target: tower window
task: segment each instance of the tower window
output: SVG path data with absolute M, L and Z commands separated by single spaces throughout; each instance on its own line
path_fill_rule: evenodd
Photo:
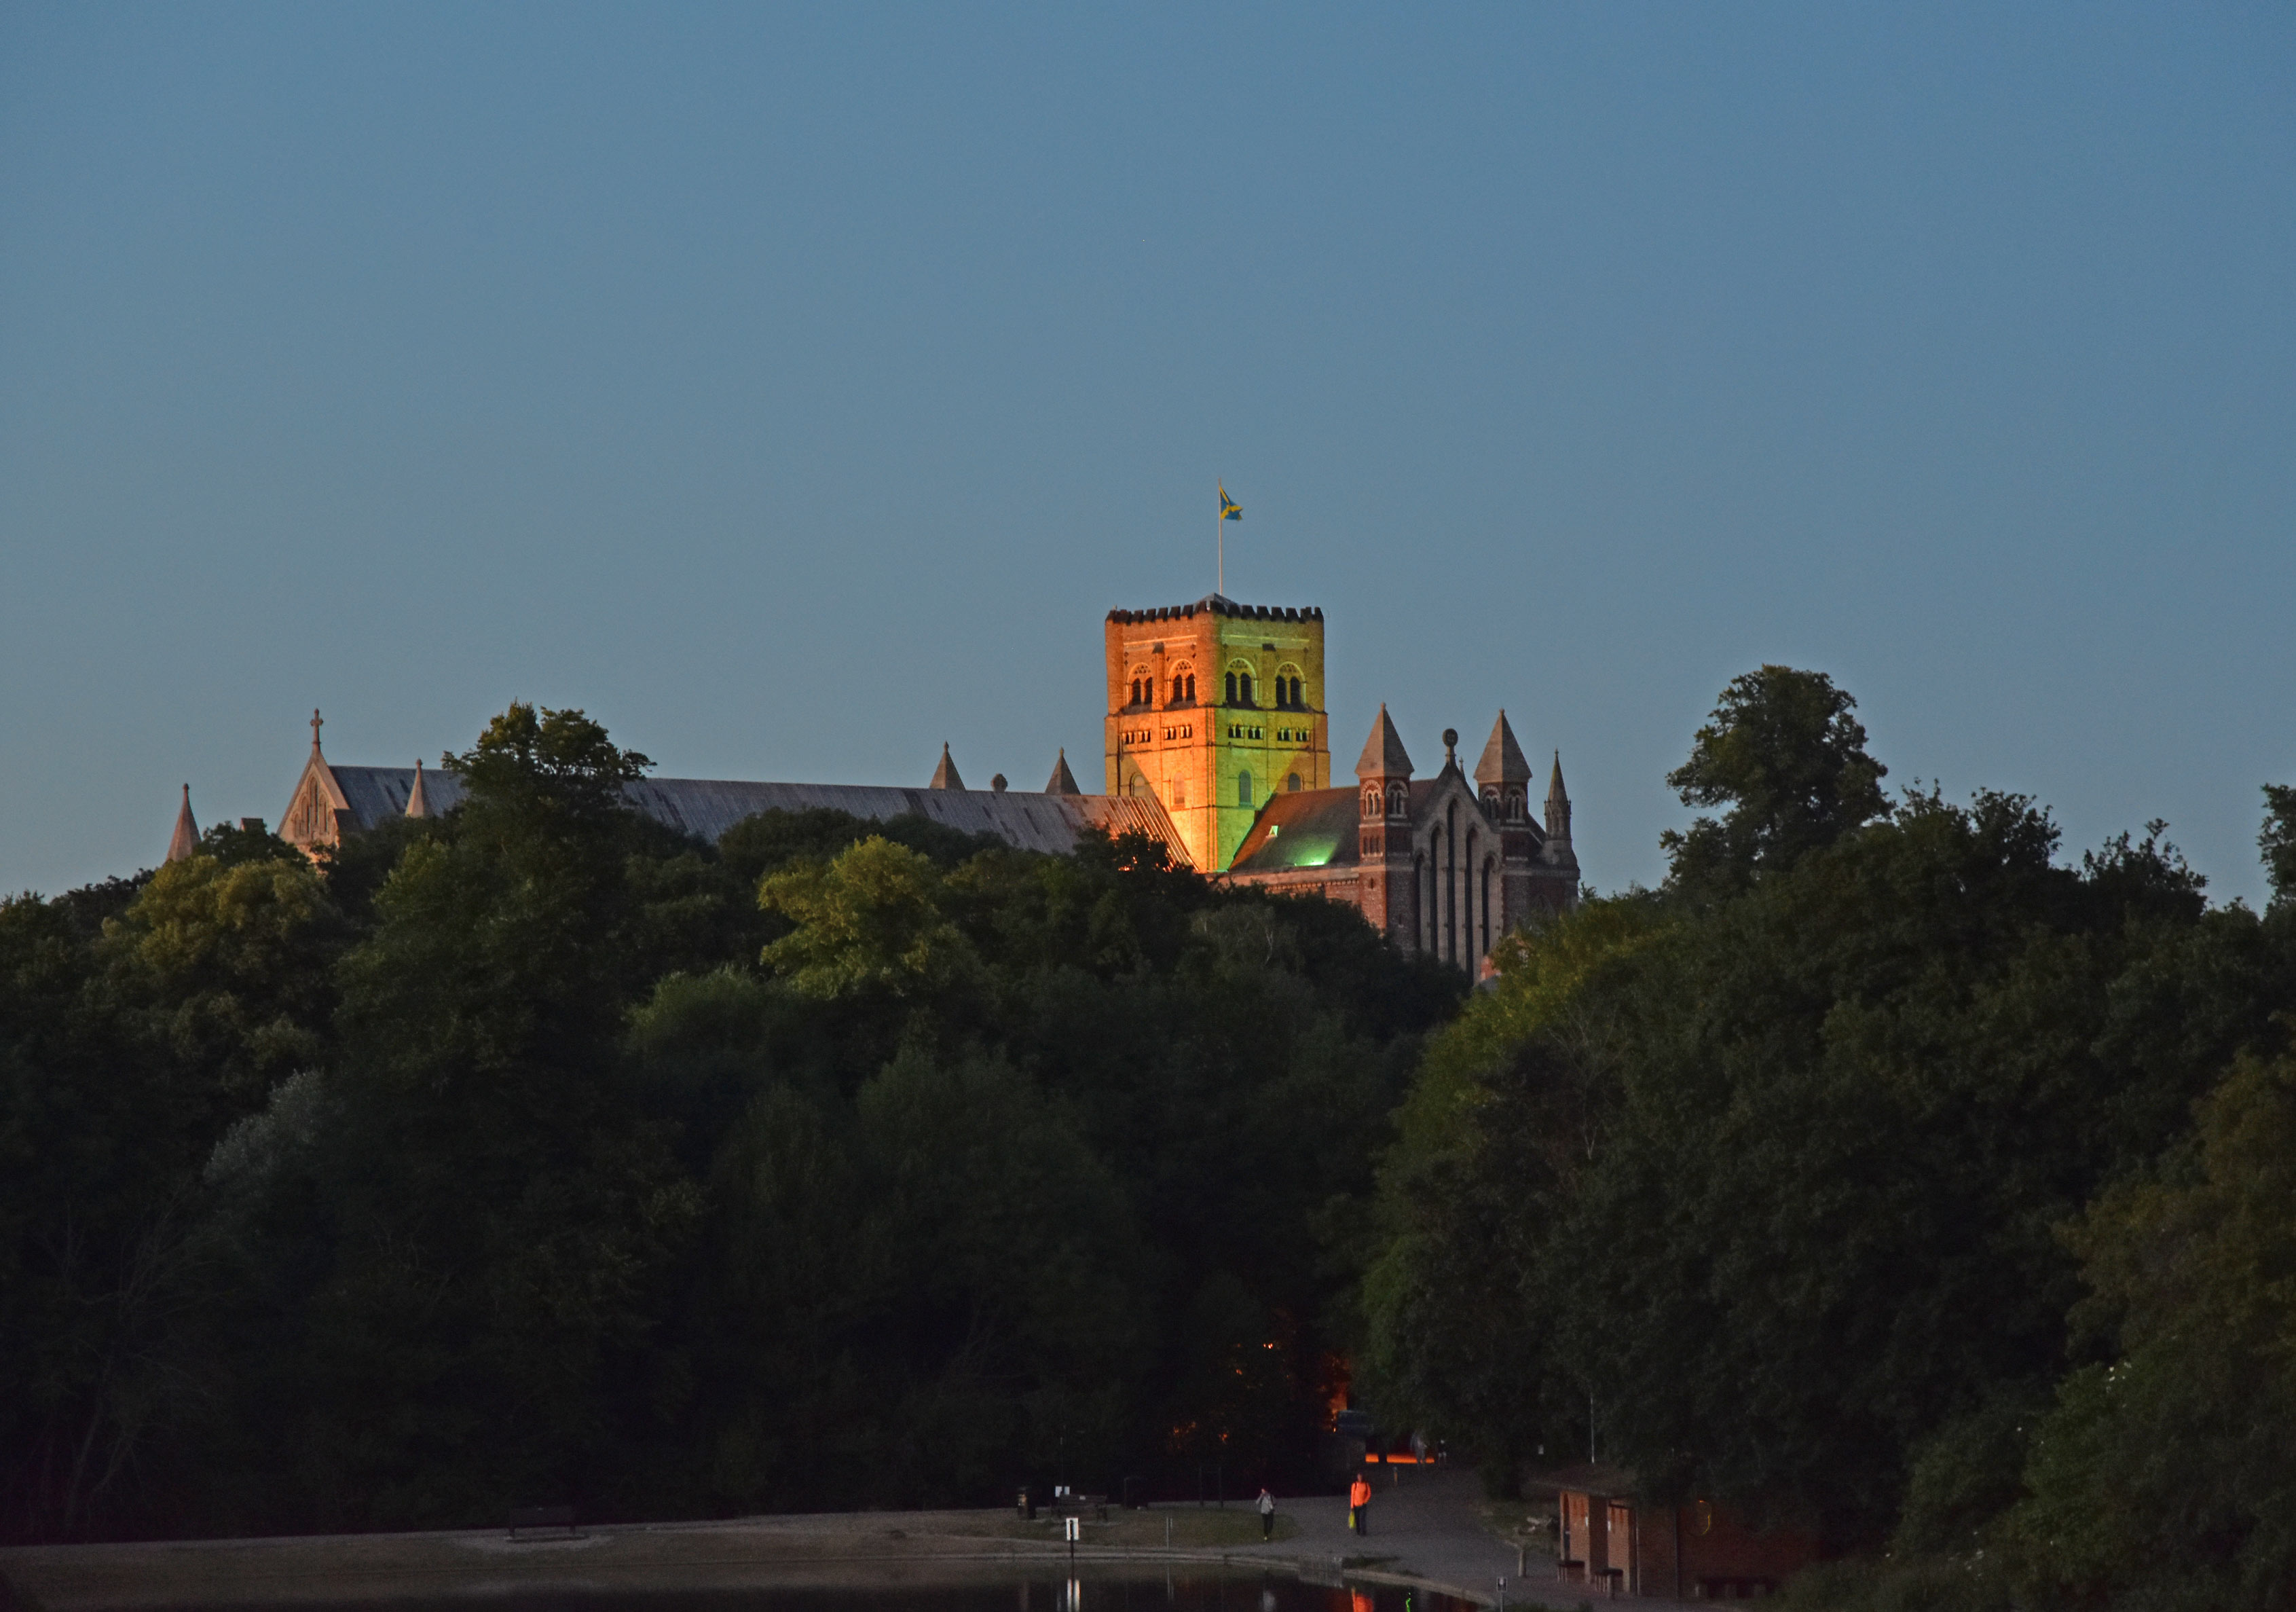
M 1226 676 L 1226 703 L 1232 705 L 1237 703 L 1237 679 L 1235 672 L 1230 671 Z
M 1286 787 L 1288 791 L 1296 792 L 1301 788 L 1301 780 L 1298 773 L 1294 772 L 1287 776 Z
M 1253 679 L 1248 671 L 1238 675 L 1238 687 L 1241 703 L 1248 706 L 1253 703 Z
M 1195 680 L 1192 672 L 1185 677 L 1185 698 L 1193 703 L 1196 697 Z
M 1253 802 L 1253 784 L 1250 773 L 1248 769 L 1239 772 L 1237 782 L 1237 803 L 1242 806 L 1250 806 Z

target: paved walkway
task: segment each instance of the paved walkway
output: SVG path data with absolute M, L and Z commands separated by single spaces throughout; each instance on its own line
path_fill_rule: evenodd
M 1392 1468 L 1376 1477 L 1367 1536 L 1357 1538 L 1346 1529 L 1346 1501 L 1338 1497 L 1303 1497 L 1279 1502 L 1279 1511 L 1297 1523 L 1300 1532 L 1291 1539 L 1228 1551 L 1238 1558 L 1268 1556 L 1298 1559 L 1308 1567 L 1336 1558 L 1441 1587 L 1491 1605 L 1498 1600 L 1503 1575 L 1508 1608 L 1548 1607 L 1570 1612 L 1588 1600 L 1587 1585 L 1560 1582 L 1551 1554 L 1534 1544 L 1519 1568 L 1517 1550 L 1483 1526 L 1477 1507 L 1482 1497 L 1479 1476 L 1472 1469 L 1447 1466 L 1430 1469 Z M 1638 1597 L 1618 1604 L 1656 1611 L 1690 1605 L 1654 1597 Z

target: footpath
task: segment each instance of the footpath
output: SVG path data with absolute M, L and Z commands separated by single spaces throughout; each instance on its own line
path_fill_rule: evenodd
M 1548 1545 L 1533 1544 L 1524 1552 L 1519 1567 L 1517 1547 L 1495 1534 L 1482 1521 L 1480 1483 L 1473 1470 L 1446 1467 L 1422 1469 L 1404 1466 L 1376 1473 L 1367 1535 L 1359 1538 L 1347 1530 L 1344 1498 L 1305 1497 L 1280 1502 L 1281 1514 L 1294 1520 L 1300 1531 L 1289 1540 L 1228 1550 L 1234 1559 L 1269 1557 L 1296 1560 L 1304 1577 L 1330 1578 L 1333 1560 L 1345 1560 L 1349 1578 L 1411 1582 L 1496 1608 L 1503 1593 L 1507 1608 L 1571 1612 L 1585 1604 L 1611 1605 L 1608 1596 L 1589 1603 L 1587 1585 L 1561 1581 Z M 1614 1604 L 1660 1612 L 1692 1605 L 1656 1597 L 1633 1597 Z
M 1534 1545 L 1519 1567 L 1516 1547 L 1485 1526 L 1479 1479 L 1472 1470 L 1399 1468 L 1379 1472 L 1365 1536 L 1350 1534 L 1340 1496 L 1281 1500 L 1283 1537 L 1261 1544 L 1249 1501 L 1231 1501 L 1223 1511 L 1168 1505 L 1087 1526 L 1085 1545 L 1070 1559 L 1046 1524 L 1020 1526 L 1011 1511 L 814 1514 L 706 1522 L 595 1526 L 570 1538 L 510 1541 L 500 1529 L 391 1534 L 28 1547 L 0 1550 L 0 1580 L 49 1612 L 121 1612 L 172 1606 L 351 1606 L 467 1594 L 554 1598 L 756 1588 L 915 1586 L 1076 1565 L 1100 1570 L 1148 1563 L 1287 1567 L 1313 1584 L 1415 1584 L 1488 1607 L 1511 1609 L 1572 1612 L 1589 1604 L 1587 1585 L 1559 1582 L 1550 1556 Z M 1159 1548 L 1167 1518 L 1179 1525 L 1173 1549 Z M 1638 1597 L 1631 1604 L 1655 1611 L 1685 1604 Z

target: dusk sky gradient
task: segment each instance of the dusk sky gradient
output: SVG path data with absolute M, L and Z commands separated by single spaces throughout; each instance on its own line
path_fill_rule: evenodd
M 185 780 L 201 820 L 282 814 L 320 706 L 334 760 L 398 766 L 464 746 L 511 698 L 584 708 L 671 776 L 922 785 L 947 739 L 969 782 L 1041 788 L 1057 748 L 1099 789 L 1104 613 L 1194 600 L 1212 589 L 1218 478 L 1245 508 L 1227 543 L 1230 596 L 1327 611 L 1333 769 L 1343 781 L 1383 699 L 1424 774 L 1455 725 L 1472 761 L 1501 704 L 1538 762 L 1562 750 L 1586 876 L 1603 891 L 1661 876 L 1659 832 L 1688 818 L 1662 782 L 1727 679 L 1767 661 L 1824 669 L 1854 694 L 1890 782 L 2028 792 L 2054 808 L 2069 854 L 2159 816 L 2223 898 L 2259 899 L 2259 784 L 2296 780 L 2296 10 L 2284 4 L 1921 6 L 0 6 L 0 889 L 53 891 L 158 861 Z

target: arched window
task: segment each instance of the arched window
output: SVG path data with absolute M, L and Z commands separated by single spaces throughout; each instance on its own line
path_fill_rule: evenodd
M 1403 817 L 1406 811 L 1407 791 L 1406 785 L 1398 782 L 1390 785 L 1388 792 L 1388 809 L 1390 816 Z
M 1365 820 L 1375 820 L 1382 816 L 1382 792 L 1374 785 L 1365 790 L 1362 800 L 1362 815 Z
M 1232 705 L 1237 703 L 1237 676 L 1233 670 L 1226 675 L 1226 703 Z
M 1302 685 L 1299 669 L 1296 664 L 1286 662 L 1279 666 L 1275 674 L 1274 694 L 1275 703 L 1279 708 L 1297 709 L 1302 706 L 1301 693 Z
M 1193 695 L 1192 666 L 1186 662 L 1179 662 L 1173 667 L 1170 678 L 1170 703 L 1178 704 L 1193 701 Z
M 1237 674 L 1237 678 L 1240 703 L 1247 706 L 1252 705 L 1254 700 L 1252 675 L 1247 671 Z
M 1286 790 L 1292 792 L 1298 792 L 1301 787 L 1301 780 L 1299 774 L 1293 772 L 1287 775 Z
M 1253 784 L 1250 772 L 1247 769 L 1239 772 L 1237 781 L 1237 803 L 1242 806 L 1250 806 L 1253 802 Z
M 1292 703 L 1294 709 L 1304 709 L 1303 679 L 1294 677 L 1292 682 Z
M 1185 698 L 1193 703 L 1196 697 L 1195 679 L 1192 672 L 1185 676 Z

